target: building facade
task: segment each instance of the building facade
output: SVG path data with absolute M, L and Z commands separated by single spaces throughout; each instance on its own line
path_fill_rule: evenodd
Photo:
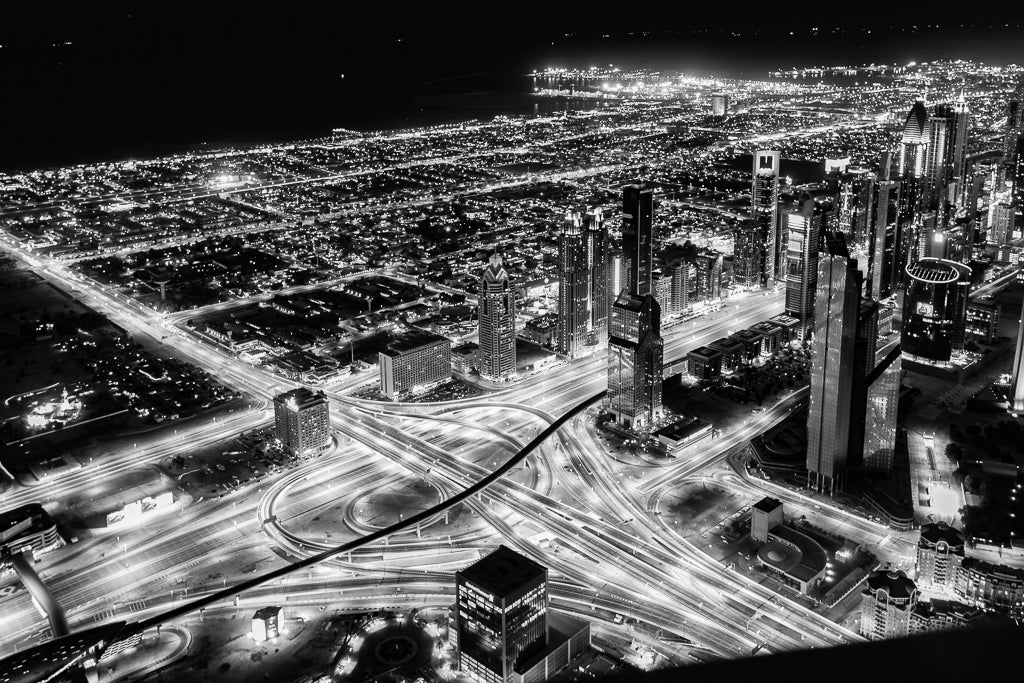
M 479 345 L 477 363 L 481 378 L 497 382 L 506 381 L 515 378 L 516 362 L 516 313 L 515 292 L 500 254 L 491 254 L 488 265 L 483 271 L 480 282 L 478 316 Z
M 925 524 L 921 527 L 920 536 L 916 551 L 918 576 L 917 583 L 923 587 L 948 592 L 953 590 L 955 576 L 965 557 L 965 537 L 960 531 L 943 522 Z
M 287 451 L 297 457 L 305 457 L 325 450 L 331 443 L 329 404 L 327 397 L 322 391 L 314 392 L 305 388 L 298 388 L 279 395 L 274 399 L 275 421 L 275 434 L 278 440 Z
M 902 347 L 906 358 L 919 362 L 942 366 L 948 365 L 955 355 L 963 354 L 964 348 L 967 310 L 971 270 L 962 264 L 935 258 L 924 258 L 907 268 L 907 284 L 904 302 L 902 333 Z
M 861 604 L 860 608 L 861 622 L 860 626 L 861 634 L 870 640 L 877 640 L 907 636 L 910 630 L 911 617 L 917 605 L 918 591 L 914 582 L 901 571 L 879 571 L 873 573 L 867 580 L 865 589 L 861 592 Z
M 590 272 L 587 262 L 587 244 L 583 233 L 581 216 L 577 213 L 571 211 L 566 217 L 558 241 L 558 272 L 559 282 L 558 305 L 558 320 L 555 349 L 559 353 L 574 358 L 580 355 L 588 340 L 588 329 L 591 323 L 590 314 Z
M 547 569 L 504 546 L 500 547 L 469 567 L 456 573 L 455 638 L 457 649 L 457 668 L 483 683 L 513 683 L 514 669 L 544 650 L 548 643 L 548 612 Z
M 805 193 L 800 199 L 800 208 L 785 215 L 787 241 L 785 274 L 786 282 L 785 314 L 800 320 L 798 338 L 804 340 L 810 333 L 814 315 L 814 303 L 818 270 L 819 239 L 822 228 L 822 214 L 811 197 Z
M 407 335 L 389 343 L 386 348 L 378 353 L 381 392 L 392 401 L 416 393 L 450 378 L 451 374 L 451 342 L 448 338 L 430 333 L 425 332 Z
M 779 186 L 781 151 L 757 150 L 753 156 L 751 203 L 751 218 L 758 226 L 763 246 L 763 262 L 760 269 L 763 274 L 762 285 L 767 285 L 768 280 L 782 277 L 782 268 L 784 252 L 783 242 L 779 234 L 781 224 L 779 218 Z

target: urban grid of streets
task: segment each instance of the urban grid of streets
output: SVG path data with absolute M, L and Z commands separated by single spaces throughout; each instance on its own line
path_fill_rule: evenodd
M 695 454 L 658 465 L 614 454 L 593 426 L 593 409 L 574 419 L 512 476 L 500 481 L 469 505 L 496 533 L 479 527 L 453 536 L 438 522 L 243 596 L 254 605 L 265 595 L 337 602 L 339 590 L 352 605 L 448 604 L 453 591 L 452 571 L 503 541 L 553 570 L 552 601 L 557 608 L 627 614 L 661 631 L 693 642 L 692 647 L 670 638 L 651 639 L 650 646 L 668 661 L 681 663 L 692 654 L 724 657 L 808 647 L 825 647 L 860 640 L 860 636 L 810 610 L 806 602 L 763 587 L 741 571 L 730 570 L 706 553 L 699 538 L 683 534 L 662 518 L 661 497 L 684 482 L 712 479 L 751 499 L 768 494 L 782 500 L 793 514 L 810 513 L 819 525 L 865 545 L 884 562 L 909 567 L 915 539 L 778 485 L 748 476 L 735 457 L 752 437 L 779 423 L 807 393 L 797 388 Z M 275 546 L 294 556 L 308 556 L 334 544 L 289 528 L 288 519 L 313 506 L 343 503 L 373 487 L 415 477 L 428 481 L 445 496 L 477 480 L 555 418 L 605 388 L 605 355 L 597 354 L 482 396 L 437 404 L 383 405 L 345 395 L 357 378 L 340 382 L 328 392 L 338 447 L 331 453 L 263 483 L 238 489 L 217 500 L 198 500 L 177 512 L 113 539 L 100 535 L 71 546 L 40 566 L 45 580 L 67 611 L 74 629 L 109 618 L 142 618 L 243 578 L 241 566 L 231 559 Z M 66 262 L 40 257 L 5 235 L 1 244 L 47 280 L 138 337 L 146 337 L 259 402 L 245 410 L 183 427 L 33 487 L 16 488 L 2 499 L 3 507 L 68 499 L 86 490 L 100 496 L 125 472 L 220 441 L 268 422 L 270 400 L 289 383 L 202 343 L 176 326 L 184 316 L 161 314 L 80 276 Z M 782 291 L 730 298 L 725 309 L 665 330 L 665 366 L 682 358 L 691 349 L 782 312 Z M 23 591 L 1 599 L 6 654 L 38 642 L 46 625 Z M 177 578 L 215 566 L 224 575 L 219 583 L 180 588 Z M 540 175 L 521 181 L 560 180 L 611 170 L 605 167 Z M 559 540 L 559 554 L 528 540 L 542 530 Z M 874 121 L 850 121 L 843 126 L 873 126 Z M 201 188 L 182 188 L 178 193 L 202 193 Z

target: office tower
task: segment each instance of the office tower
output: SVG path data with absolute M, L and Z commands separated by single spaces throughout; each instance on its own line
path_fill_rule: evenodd
M 1017 150 L 1012 167 L 1012 183 L 1011 196 L 1018 215 L 1024 207 L 1024 134 L 1017 139 Z
M 547 569 L 503 545 L 474 564 L 456 573 L 455 625 L 457 649 L 457 668 L 484 683 L 513 683 L 515 670 L 533 656 L 543 651 L 548 641 L 548 612 Z
M 608 286 L 607 290 L 609 305 L 609 316 L 610 314 L 610 303 L 626 286 L 627 279 L 625 258 L 621 250 L 609 251 L 608 264 Z
M 957 183 L 958 195 L 964 195 L 966 188 L 966 152 L 969 133 L 969 124 L 970 118 L 968 105 L 963 90 L 953 107 L 953 131 L 950 141 L 950 165 L 952 179 Z
M 627 286 L 619 294 L 611 307 L 609 328 L 607 408 L 618 426 L 628 429 L 646 429 L 661 417 L 663 343 L 660 334 L 660 308 L 651 291 L 653 252 L 652 218 L 653 200 L 651 191 L 631 184 L 623 189 L 623 246 L 628 276 Z
M 1012 410 L 1019 413 L 1024 411 L 1024 311 L 1022 311 L 1021 316 L 1016 343 L 1013 368 L 1011 378 L 1010 401 Z
M 926 161 L 926 152 L 929 140 L 928 119 L 928 113 L 923 100 L 917 99 L 912 107 L 906 119 L 900 145 L 900 151 L 898 163 L 898 171 L 901 176 L 916 178 L 921 178 L 925 177 Z
M 592 346 L 606 343 L 608 335 L 609 289 L 608 230 L 604 223 L 603 215 L 600 209 L 595 209 L 584 216 L 586 259 L 586 266 L 588 274 L 588 303 L 587 344 Z
M 777 151 L 762 151 L 758 150 L 753 157 L 751 204 L 751 218 L 759 225 L 764 247 L 764 262 L 762 270 L 764 276 L 762 284 L 766 286 L 770 280 L 782 277 L 782 256 L 783 242 L 779 234 L 780 226 L 778 206 L 779 202 L 779 182 L 781 153 Z
M 750 533 L 752 539 L 760 543 L 767 543 L 769 532 L 774 528 L 782 524 L 784 511 L 783 502 L 770 497 L 765 497 L 754 504 L 751 510 Z
M 755 220 L 741 220 L 734 231 L 733 270 L 734 284 L 739 287 L 750 289 L 760 287 L 764 281 L 763 273 L 765 248 L 760 227 Z
M 695 265 L 681 258 L 672 262 L 666 266 L 671 275 L 672 281 L 672 307 L 675 312 L 681 314 L 688 312 L 691 303 L 690 288 L 696 277 Z
M 855 401 L 855 361 L 860 303 L 861 276 L 854 259 L 850 257 L 840 233 L 829 233 L 826 239 L 826 251 L 819 256 L 814 301 L 814 334 L 812 346 L 810 401 L 807 425 L 808 439 L 807 456 L 808 484 L 820 490 L 836 491 L 843 486 L 849 458 L 851 434 L 851 407 Z
M 566 217 L 558 241 L 558 272 L 559 282 L 558 305 L 558 319 L 555 348 L 558 353 L 574 358 L 580 354 L 586 344 L 588 337 L 588 329 L 591 323 L 589 287 L 591 275 L 587 260 L 587 242 L 583 233 L 580 215 L 571 211 Z
M 868 277 L 871 297 L 876 300 L 881 300 L 892 295 L 897 280 L 899 233 L 899 199 L 898 195 L 899 183 L 895 181 L 882 180 L 877 182 L 877 187 L 874 198 L 875 212 L 869 249 L 869 258 Z
M 800 198 L 800 208 L 785 215 L 787 240 L 786 261 L 786 286 L 785 313 L 801 321 L 797 337 L 803 341 L 809 333 L 814 314 L 814 301 L 817 272 L 820 232 L 822 228 L 822 216 L 814 200 L 806 192 Z
M 863 438 L 862 464 L 866 471 L 887 473 L 892 470 L 894 461 L 902 366 L 900 345 L 896 345 L 879 350 L 875 360 L 875 367 L 864 381 L 866 385 L 866 394 L 864 418 L 860 426 Z
M 621 240 L 626 272 L 626 282 L 623 288 L 630 293 L 642 296 L 651 293 L 651 276 L 653 265 L 653 190 L 636 185 L 629 185 L 623 188 L 623 219 Z
M 712 116 L 719 118 L 723 118 L 727 116 L 728 112 L 728 95 L 721 93 L 714 93 L 712 96 Z
M 953 588 L 956 572 L 965 557 L 965 536 L 959 531 L 945 522 L 935 522 L 922 525 L 916 552 L 918 573 L 917 584 L 923 587 L 950 592 Z
M 451 377 L 451 341 L 446 337 L 427 332 L 414 332 L 402 336 L 388 343 L 385 349 L 378 352 L 378 363 L 380 371 L 380 384 L 381 392 L 390 399 L 395 400 L 408 395 L 418 393 Z
M 696 297 L 701 300 L 711 301 L 721 297 L 722 261 L 722 256 L 719 252 L 709 249 L 704 249 L 695 257 L 695 266 L 697 275 L 696 290 Z
M 872 211 L 874 190 L 876 182 L 875 174 L 866 169 L 852 168 L 838 175 L 837 202 L 838 229 L 845 233 L 854 244 L 865 246 L 871 241 L 870 228 L 872 221 Z
M 298 458 L 315 454 L 327 448 L 331 444 L 329 409 L 328 400 L 322 391 L 314 392 L 306 388 L 299 388 L 277 395 L 274 400 L 275 420 L 275 436 L 287 451 Z
M 923 208 L 939 207 L 945 199 L 945 192 L 951 178 L 951 155 L 952 141 L 955 137 L 954 129 L 956 118 L 952 108 L 946 105 L 941 104 L 934 107 L 933 114 L 927 121 L 927 145 L 925 149 L 925 164 L 924 168 L 925 180 L 922 203 Z
M 481 276 L 478 307 L 478 325 L 479 337 L 478 368 L 482 378 L 493 381 L 505 381 L 515 378 L 516 358 L 516 319 L 515 294 L 501 256 L 496 253 L 491 255 L 488 266 L 484 270 Z
M 1003 144 L 1003 162 L 1008 166 L 1012 165 L 1015 161 L 1018 147 L 1018 141 L 1021 136 L 1022 126 L 1022 110 L 1019 100 L 1015 99 L 1008 102 L 1007 123 Z
M 914 582 L 901 571 L 875 571 L 867 580 L 866 586 L 861 595 L 861 634 L 870 640 L 878 640 L 908 635 L 911 616 L 917 605 L 918 591 Z
M 966 319 L 971 270 L 962 264 L 940 259 L 925 258 L 907 269 L 908 279 L 904 300 L 902 332 L 902 347 L 905 358 L 912 361 L 934 365 L 945 366 L 964 350 Z
M 989 221 L 988 242 L 1001 246 L 1008 244 L 1012 233 L 1015 213 L 1014 208 L 1011 204 L 1004 202 L 995 202 L 990 205 L 989 214 Z

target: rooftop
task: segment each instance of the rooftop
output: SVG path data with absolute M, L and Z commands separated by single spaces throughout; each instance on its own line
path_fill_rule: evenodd
M 496 550 L 468 567 L 458 572 L 463 578 L 482 589 L 498 595 L 506 595 L 515 591 L 524 584 L 539 577 L 545 577 L 547 571 L 545 567 L 501 544 Z
M 265 620 L 269 618 L 273 618 L 278 616 L 282 608 L 277 606 L 266 606 L 256 611 L 253 617 L 255 619 L 261 619 Z
M 919 545 L 925 547 L 943 542 L 953 548 L 963 548 L 965 544 L 965 537 L 962 532 L 944 522 L 922 524 Z
M 50 528 L 55 522 L 39 503 L 30 503 L 7 511 L 0 513 L 0 542 L 4 542 L 24 535 L 37 529 Z
M 873 573 L 867 580 L 867 588 L 872 592 L 885 588 L 889 594 L 891 598 L 900 599 L 909 599 L 916 590 L 916 584 L 901 571 L 879 571 Z
M 298 407 L 315 404 L 326 401 L 326 399 L 322 392 L 315 392 L 305 387 L 301 387 L 280 394 L 274 398 L 275 403 L 282 403 L 287 404 L 291 402 Z
M 388 343 L 385 353 L 388 355 L 395 355 L 404 353 L 418 349 L 427 346 L 447 341 L 447 338 L 430 332 L 422 331 L 414 331 L 396 338 Z
M 759 511 L 769 513 L 782 506 L 782 502 L 774 498 L 766 497 L 758 501 L 753 507 L 755 509 Z
M 758 550 L 758 556 L 761 561 L 804 582 L 811 582 L 826 569 L 827 555 L 823 548 L 815 541 L 801 532 L 783 525 L 778 525 L 769 532 L 769 541 Z
M 657 430 L 656 434 L 674 440 L 682 440 L 698 432 L 710 427 L 710 423 L 695 417 L 685 417 Z
M 714 358 L 722 355 L 721 350 L 708 347 L 707 345 L 687 352 L 687 357 L 693 357 L 702 358 L 706 360 Z

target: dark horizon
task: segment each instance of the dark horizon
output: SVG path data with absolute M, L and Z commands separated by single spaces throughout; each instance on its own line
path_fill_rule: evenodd
M 233 12 L 223 8 L 191 12 L 163 2 L 132 9 L 114 5 L 86 9 L 68 2 L 44 15 L 11 19 L 0 31 L 0 75 L 11 94 L 1 170 L 11 172 L 51 166 L 162 156 L 205 144 L 207 148 L 294 140 L 328 134 L 335 127 L 369 130 L 401 128 L 496 115 L 501 108 L 434 107 L 417 99 L 425 95 L 487 91 L 522 92 L 521 74 L 549 66 L 583 67 L 609 64 L 748 78 L 763 77 L 770 69 L 800 66 L 920 61 L 963 58 L 993 63 L 1023 62 L 1024 22 L 957 19 L 915 28 L 914 19 L 897 16 L 838 22 L 793 8 L 783 16 L 710 16 L 670 30 L 664 22 L 610 21 L 567 11 L 515 12 L 496 23 L 469 10 L 442 16 L 420 13 L 384 17 L 369 10 L 287 10 L 274 14 Z

